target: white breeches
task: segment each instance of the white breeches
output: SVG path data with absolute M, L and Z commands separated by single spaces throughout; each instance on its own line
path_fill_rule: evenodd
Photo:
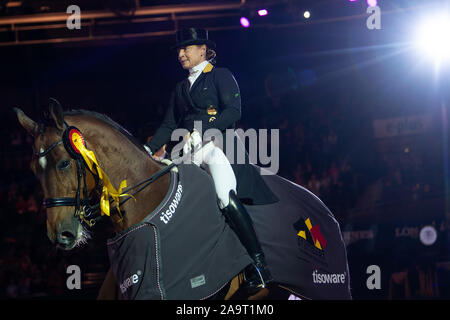
M 219 201 L 219 207 L 222 209 L 229 205 L 229 194 L 232 189 L 235 193 L 236 191 L 237 184 L 235 175 L 230 163 L 226 156 L 220 148 L 214 145 L 213 141 L 210 141 L 196 151 L 192 157 L 192 162 L 206 170 L 212 176 Z

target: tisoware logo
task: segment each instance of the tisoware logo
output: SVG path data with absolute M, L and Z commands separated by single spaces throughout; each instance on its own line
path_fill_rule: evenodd
M 345 284 L 346 274 L 345 272 L 341 274 L 332 274 L 318 273 L 318 270 L 314 270 L 312 274 L 313 278 L 313 282 L 316 284 Z
M 183 191 L 183 188 L 181 184 L 179 184 L 175 195 L 172 201 L 167 210 L 162 212 L 160 216 L 160 220 L 166 224 L 168 224 L 172 218 L 174 213 L 175 213 L 178 206 L 181 200 Z
M 120 289 L 123 295 L 130 287 L 138 283 L 139 281 L 139 277 L 142 273 L 139 269 L 137 272 L 124 280 L 120 285 Z

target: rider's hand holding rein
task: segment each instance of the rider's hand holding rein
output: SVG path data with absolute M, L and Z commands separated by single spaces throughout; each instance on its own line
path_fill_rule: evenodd
M 150 156 L 156 161 L 160 162 L 165 158 L 167 154 L 165 149 L 166 147 L 166 145 L 163 145 L 154 155 L 150 148 L 146 145 L 144 145 L 144 147 Z
M 183 153 L 185 154 L 192 153 L 190 152 L 195 153 L 201 146 L 202 142 L 202 138 L 199 132 L 195 129 L 194 128 L 192 134 L 188 132 L 185 137 L 184 139 L 185 143 L 183 147 Z

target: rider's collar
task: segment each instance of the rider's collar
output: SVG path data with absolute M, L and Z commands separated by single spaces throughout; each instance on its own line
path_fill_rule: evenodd
M 189 75 L 192 75 L 204 70 L 209 63 L 206 59 L 205 61 L 204 61 L 196 66 L 193 66 L 195 67 L 189 69 Z

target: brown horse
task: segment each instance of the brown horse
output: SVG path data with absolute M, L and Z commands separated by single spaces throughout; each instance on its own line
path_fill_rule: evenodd
M 252 262 L 218 210 L 211 180 L 205 172 L 194 165 L 179 167 L 180 173 L 174 172 L 174 167 L 154 161 L 140 144 L 123 128 L 104 115 L 87 111 L 72 111 L 64 113 L 57 100 L 51 100 L 46 124 L 34 122 L 19 109 L 15 109 L 20 123 L 34 138 L 34 156 L 30 167 L 41 182 L 47 209 L 47 237 L 60 248 L 69 250 L 86 242 L 89 238 L 89 228 L 103 215 L 109 215 L 118 236 L 108 242 L 111 265 L 98 297 L 102 299 L 113 299 L 125 293 L 125 297 L 140 297 L 130 295 L 143 272 L 152 278 L 146 288 L 148 296 L 165 299 L 246 298 L 254 299 L 269 298 L 286 298 L 292 293 L 301 298 L 350 298 L 348 269 L 345 249 L 338 224 L 325 206 L 307 191 L 276 176 L 265 181 L 270 185 L 281 188 L 279 204 L 267 208 L 271 213 L 264 214 L 265 208 L 248 208 L 268 256 L 277 284 L 250 297 L 238 290 L 241 283 L 240 271 Z M 145 256 L 143 263 L 150 271 L 140 270 L 129 277 L 123 276 L 123 269 L 134 267 L 133 259 Z M 346 279 L 339 283 L 329 277 L 330 284 L 317 285 L 311 281 L 319 278 L 312 273 L 322 271 L 328 274 L 340 273 L 334 279 Z M 274 260 L 284 255 L 296 256 L 291 264 Z M 272 215 L 281 211 L 288 212 L 291 207 L 294 213 L 281 219 Z M 282 221 L 268 228 L 266 217 Z M 294 245 L 288 248 L 282 243 L 276 247 L 277 237 Z M 294 273 L 303 274 L 293 283 L 289 281 Z M 311 226 L 311 218 L 319 222 L 322 228 L 320 233 L 317 225 Z M 135 249 L 136 244 L 143 246 L 144 254 Z M 308 255 L 298 258 L 297 248 Z M 210 191 L 198 195 L 194 188 Z M 200 182 L 195 188 L 188 187 L 196 181 Z M 193 277 L 196 269 L 201 276 Z M 181 206 L 187 212 L 181 213 Z M 114 187 L 121 186 L 118 191 Z

